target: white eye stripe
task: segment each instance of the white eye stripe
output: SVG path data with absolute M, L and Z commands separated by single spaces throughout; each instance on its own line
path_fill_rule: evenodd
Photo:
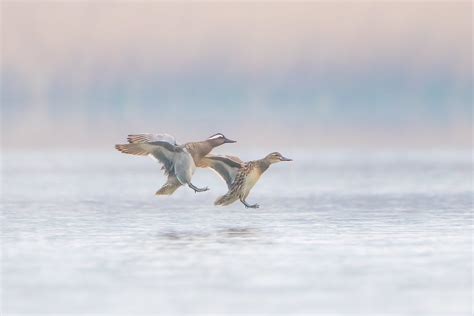
M 221 138 L 225 137 L 221 134 L 217 134 L 211 137 L 208 138 L 210 139 L 214 139 Z

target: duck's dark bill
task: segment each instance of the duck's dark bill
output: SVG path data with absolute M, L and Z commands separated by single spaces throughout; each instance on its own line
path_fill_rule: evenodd
M 226 138 L 224 142 L 225 143 L 236 143 L 236 141 L 234 140 L 228 139 Z

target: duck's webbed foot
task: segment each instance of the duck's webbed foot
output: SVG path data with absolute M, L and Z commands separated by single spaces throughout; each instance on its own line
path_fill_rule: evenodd
M 241 199 L 240 201 L 244 204 L 246 208 L 255 208 L 253 209 L 259 208 L 259 205 L 257 204 L 253 204 L 251 205 L 246 202 L 246 201 Z
M 193 189 L 195 193 L 200 192 L 204 192 L 209 190 L 209 188 L 208 187 L 200 188 L 199 188 L 195 186 L 191 183 L 188 183 L 188 186 L 192 189 Z

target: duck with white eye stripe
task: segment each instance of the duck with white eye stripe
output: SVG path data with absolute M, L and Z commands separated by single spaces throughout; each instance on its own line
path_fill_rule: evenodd
M 115 145 L 116 149 L 123 153 L 142 156 L 150 156 L 163 164 L 162 168 L 167 176 L 167 181 L 156 193 L 156 195 L 172 195 L 181 185 L 187 185 L 196 192 L 203 192 L 209 190 L 207 187 L 199 188 L 192 184 L 191 179 L 196 167 L 202 167 L 201 160 L 212 151 L 212 149 L 226 143 L 235 143 L 236 141 L 228 139 L 222 133 L 217 133 L 203 141 L 186 143 L 183 145 L 178 145 L 174 137 L 168 134 L 140 134 L 128 135 L 127 139 L 130 144 L 119 144 Z
M 211 168 L 219 174 L 226 183 L 228 187 L 228 192 L 224 195 L 220 197 L 215 201 L 215 205 L 228 205 L 238 200 L 239 200 L 248 208 L 259 208 L 258 204 L 249 205 L 246 201 L 250 191 L 257 182 L 263 173 L 268 169 L 271 164 L 284 161 L 291 161 L 293 160 L 283 156 L 278 152 L 272 152 L 262 159 L 253 161 L 245 162 L 234 156 L 223 156 L 209 155 L 202 159 L 202 165 Z

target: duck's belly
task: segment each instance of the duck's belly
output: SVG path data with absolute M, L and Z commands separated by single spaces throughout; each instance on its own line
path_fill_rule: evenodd
M 244 192 L 244 197 L 247 197 L 251 189 L 252 189 L 259 179 L 261 175 L 261 173 L 255 167 L 254 170 L 252 170 L 246 178 L 244 185 L 243 194 Z

